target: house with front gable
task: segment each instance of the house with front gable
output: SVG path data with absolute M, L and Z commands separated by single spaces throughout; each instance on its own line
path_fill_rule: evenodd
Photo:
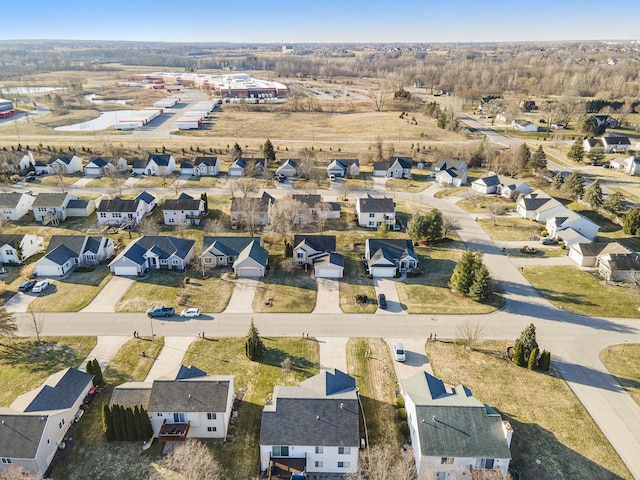
M 630 175 L 636 175 L 640 174 L 640 157 L 631 156 L 624 158 L 616 158 L 610 161 L 610 168 L 618 171 L 622 171 Z
M 340 204 L 336 202 L 324 202 L 321 195 L 313 194 L 293 194 L 291 197 L 292 200 L 302 203 L 307 207 L 307 214 L 310 218 L 315 219 L 320 215 L 324 215 L 326 219 L 340 219 Z
M 165 225 L 186 225 L 195 226 L 199 225 L 206 216 L 204 202 L 201 198 L 196 199 L 183 192 L 177 199 L 165 199 L 162 209 Z
M 632 146 L 629 138 L 625 136 L 603 136 L 602 140 L 604 151 L 605 153 L 620 152 L 625 152 L 632 149 Z
M 365 447 L 365 435 L 360 430 L 361 411 L 355 379 L 338 369 L 328 369 L 302 382 L 297 386 L 275 386 L 271 401 L 264 406 L 260 434 L 260 467 L 262 472 L 270 473 L 272 478 L 289 478 L 292 473 L 309 475 L 315 478 L 343 478 L 358 471 L 358 458 L 360 446 Z
M 436 182 L 443 185 L 451 185 L 457 187 L 466 185 L 467 181 L 467 163 L 461 160 L 443 158 L 438 160 L 431 165 L 431 177 L 435 179 Z
M 474 180 L 471 184 L 472 190 L 485 195 L 490 194 L 496 194 L 501 186 L 501 182 L 499 176 L 494 174 L 495 175 L 490 175 Z
M 630 253 L 605 253 L 598 256 L 595 266 L 600 276 L 608 281 L 615 282 L 624 282 L 633 283 L 640 275 L 640 255 L 635 252 Z
M 264 173 L 266 166 L 266 160 L 263 158 L 238 158 L 228 167 L 228 176 L 237 178 L 246 176 L 251 177 L 262 175 Z
M 619 254 L 624 255 L 634 253 L 634 252 L 621 244 L 617 242 L 604 243 L 598 242 L 584 242 L 582 243 L 575 243 L 570 246 L 569 249 L 568 257 L 581 267 L 595 267 L 599 257 L 610 254 Z
M 565 210 L 565 206 L 557 200 L 551 197 L 541 190 L 537 190 L 524 196 L 517 202 L 516 211 L 524 218 L 532 219 L 541 223 L 545 223 L 547 219 Z
M 72 199 L 67 203 L 66 212 L 68 217 L 87 217 L 96 211 L 96 207 L 95 201 L 91 199 L 87 200 L 81 199 Z
M 507 479 L 511 457 L 510 448 L 513 432 L 509 421 L 503 421 L 501 415 L 491 407 L 480 402 L 467 387 L 461 385 L 456 387 L 445 385 L 443 381 L 423 371 L 405 379 L 401 382 L 417 473 L 420 478 L 446 478 L 459 472 L 468 472 L 471 478 L 486 478 L 484 474 L 498 473 L 500 478 Z
M 203 249 L 201 255 L 202 261 L 206 268 L 231 267 L 232 271 L 239 277 L 248 277 L 252 278 L 264 276 L 268 267 L 268 261 L 269 253 L 263 246 L 261 238 L 257 237 L 206 236 L 203 238 Z
M 17 166 L 17 170 L 21 172 L 27 172 L 35 169 L 35 160 L 31 151 L 27 151 L 18 161 Z
M 58 449 L 62 448 L 71 426 L 92 384 L 93 376 L 75 368 L 68 368 L 50 376 L 38 387 L 16 398 L 9 407 L 0 408 L 0 472 L 10 467 L 28 472 L 38 477 L 42 477 L 48 469 Z
M 220 159 L 215 156 L 199 156 L 194 159 L 193 168 L 193 176 L 214 176 L 218 175 L 220 168 Z
M 143 174 L 152 176 L 159 175 L 166 175 L 171 174 L 176 170 L 175 158 L 170 154 L 149 154 L 148 158 L 145 164 Z
M 327 168 L 327 173 L 330 178 L 333 176 L 334 178 L 357 177 L 360 172 L 360 165 L 358 159 L 335 159 L 330 161 L 330 163 Z
M 112 275 L 125 276 L 141 276 L 149 270 L 171 270 L 184 271 L 194 257 L 195 249 L 195 241 L 191 240 L 168 236 L 143 236 L 134 240 L 108 264 Z
M 84 168 L 84 175 L 91 176 L 100 177 L 110 172 L 125 172 L 128 168 L 127 160 L 121 157 L 117 158 L 115 157 L 111 158 L 107 157 L 92 157 Z
M 45 255 L 33 264 L 34 274 L 39 277 L 50 277 L 61 276 L 75 268 L 81 266 L 88 267 L 97 265 L 105 261 L 112 256 L 114 249 L 114 241 L 108 237 L 90 236 L 56 235 L 51 237 Z
M 401 178 L 409 177 L 411 174 L 413 159 L 410 157 L 392 157 L 387 161 L 374 163 L 373 174 L 374 177 Z
M 512 121 L 512 127 L 516 130 L 528 132 L 538 132 L 538 127 L 534 124 L 527 120 L 523 119 L 516 119 Z
M 276 176 L 283 176 L 287 178 L 291 178 L 297 176 L 298 161 L 293 159 L 285 159 L 281 164 L 275 171 Z
M 390 278 L 414 268 L 418 268 L 418 258 L 414 252 L 413 243 L 411 240 L 399 239 L 367 239 L 365 246 L 365 259 L 368 272 L 374 277 L 379 277 Z
M 356 204 L 355 209 L 357 221 L 359 226 L 369 228 L 378 228 L 380 224 L 385 223 L 391 229 L 396 223 L 396 208 L 393 200 L 385 197 L 379 198 L 375 198 L 368 194 L 366 197 L 360 197 L 356 199 Z
M 78 197 L 67 193 L 39 193 L 33 202 L 32 207 L 35 221 L 45 224 L 51 224 L 56 225 L 65 220 L 68 216 L 67 209 L 69 202 L 73 200 L 78 200 Z
M 56 173 L 71 174 L 82 171 L 83 165 L 82 160 L 77 155 L 65 156 L 53 155 L 46 163 L 38 161 L 35 162 L 34 168 L 37 173 L 55 174 Z
M 340 254 L 336 253 L 336 237 L 333 235 L 295 235 L 293 243 L 293 255 L 298 265 L 306 265 L 314 267 L 314 274 L 315 278 L 342 278 L 344 274 L 344 257 Z
M 604 145 L 601 139 L 597 138 L 586 138 L 583 142 L 583 148 L 585 152 L 589 152 L 593 149 L 599 148 L 600 149 L 604 149 Z
M 245 229 L 250 222 L 255 227 L 262 227 L 269 224 L 271 210 L 275 202 L 275 198 L 265 192 L 259 197 L 233 198 L 231 202 L 230 215 L 231 225 L 232 229 Z
M 0 234 L 0 263 L 5 264 L 18 264 L 30 257 L 43 251 L 44 238 L 31 234 Z
M 109 404 L 134 408 L 141 405 L 148 412 L 155 438 L 161 443 L 168 442 L 182 442 L 192 439 L 215 439 L 223 441 L 227 439 L 235 394 L 234 375 L 210 375 L 196 367 L 181 365 L 176 369 L 152 381 L 142 382 L 128 382 L 115 387 Z
M 567 248 L 574 243 L 582 243 L 595 240 L 597 236 L 600 226 L 594 222 L 576 212 L 565 207 L 565 210 L 549 217 L 546 221 L 545 227 L 548 232 L 550 237 L 562 240 Z
M 26 193 L 11 192 L 9 193 L 0 193 L 0 216 L 6 221 L 16 221 L 22 219 L 31 209 L 36 197 Z

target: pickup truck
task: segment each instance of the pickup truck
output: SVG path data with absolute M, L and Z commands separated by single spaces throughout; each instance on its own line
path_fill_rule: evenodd
M 146 313 L 150 317 L 168 317 L 174 315 L 175 311 L 173 307 L 155 306 L 148 309 Z

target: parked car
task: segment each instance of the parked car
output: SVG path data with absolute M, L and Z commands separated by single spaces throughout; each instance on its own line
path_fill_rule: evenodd
M 78 423 L 84 414 L 85 410 L 81 408 L 81 409 L 78 410 L 75 416 L 74 421 L 76 423 Z
M 180 314 L 180 317 L 187 318 L 199 317 L 200 315 L 200 310 L 197 308 L 190 308 L 188 309 L 182 310 Z
M 45 280 L 41 281 L 39 281 L 33 286 L 32 291 L 34 293 L 38 293 L 42 292 L 47 289 L 48 285 L 49 287 L 49 282 Z
M 37 281 L 33 279 L 31 279 L 24 282 L 23 282 L 19 285 L 18 290 L 21 292 L 26 292 L 30 290 L 36 285 Z
M 540 243 L 544 245 L 553 245 L 558 243 L 558 241 L 556 238 L 550 237 L 543 237 L 540 239 Z
M 397 342 L 393 344 L 394 356 L 395 361 L 403 362 L 406 360 L 406 356 L 404 348 L 402 343 Z
M 387 307 L 386 296 L 383 294 L 379 294 L 378 297 L 378 304 L 379 308 L 384 309 L 388 308 Z
M 25 182 L 29 183 L 37 181 L 35 176 L 28 176 L 26 177 L 25 178 Z

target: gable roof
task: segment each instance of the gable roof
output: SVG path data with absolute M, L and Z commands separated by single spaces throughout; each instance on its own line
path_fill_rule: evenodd
M 486 186 L 496 186 L 501 184 L 500 178 L 496 175 L 491 175 L 489 176 L 483 177 L 475 180 L 471 183 L 476 184 L 478 184 Z
M 603 143 L 601 139 L 593 138 L 589 138 L 585 139 L 585 141 L 591 148 L 598 147 L 602 147 L 603 145 Z
M 194 163 L 192 163 L 196 166 L 210 166 L 215 167 L 219 162 L 219 158 L 216 156 L 199 156 L 194 158 Z
M 297 161 L 293 159 L 285 159 L 278 168 L 279 169 L 289 167 L 294 168 L 292 169 L 297 169 L 298 165 L 298 161 Z
M 328 169 L 335 168 L 339 168 L 345 170 L 349 168 L 353 165 L 359 166 L 359 159 L 336 159 L 332 160 L 331 159 Z
M 67 165 L 69 165 L 73 157 L 63 156 L 59 156 L 53 155 L 50 159 L 48 163 L 50 165 L 58 161 Z
M 135 200 L 140 200 L 148 204 L 150 204 L 157 200 L 156 199 L 153 195 L 145 191 L 142 191 L 136 198 L 135 196 Z
M 145 260 L 144 254 L 152 250 L 161 260 L 165 260 L 175 255 L 184 260 L 196 241 L 168 236 L 143 236 L 133 241 L 112 263 L 116 261 L 123 256 L 131 260 L 138 265 L 144 264 Z
M 313 194 L 293 194 L 292 197 L 293 200 L 298 201 L 305 204 L 310 208 L 312 208 L 321 203 L 322 203 L 322 199 L 321 195 Z
M 399 239 L 366 239 L 370 256 L 369 261 L 369 266 L 374 265 L 382 260 L 386 260 L 391 263 L 395 264 L 399 259 L 407 255 L 417 259 L 413 247 L 413 243 L 411 240 Z
M 67 204 L 67 209 L 85 209 L 89 206 L 89 201 L 81 199 L 71 199 Z
M 181 379 L 168 379 L 160 378 L 153 381 L 147 409 L 151 412 L 223 412 L 227 410 L 227 401 L 233 376 L 224 375 L 206 376 Z
M 103 168 L 111 163 L 103 157 L 94 157 L 89 160 L 89 161 L 85 168 L 91 166 L 102 168 Z
M 384 197 L 385 198 L 374 198 L 370 196 L 365 197 L 360 197 L 357 199 L 359 211 L 363 213 L 378 213 L 395 212 L 395 205 L 393 199 Z
M 244 169 L 248 168 L 252 163 L 256 169 L 265 169 L 265 158 L 244 158 L 240 157 L 229 167 L 238 167 Z
M 313 262 L 314 266 L 330 265 L 334 265 L 340 267 L 344 267 L 344 256 L 340 254 L 336 253 L 326 253 L 314 258 Z
M 49 418 L 48 415 L 35 414 L 27 415 L 21 414 L 6 408 L 0 408 L 0 454 L 4 458 L 35 458 L 40 441 Z
M 31 413 L 68 409 L 72 407 L 89 383 L 92 382 L 93 376 L 74 368 L 67 368 L 48 377 L 41 386 L 27 393 L 18 397 L 11 405 L 11 409 L 22 412 Z
M 116 197 L 112 199 L 102 199 L 98 205 L 96 209 L 98 213 L 105 213 L 112 212 L 110 213 L 125 212 L 135 212 L 139 209 L 140 200 L 136 199 L 123 199 L 119 197 Z
M 149 162 L 154 161 L 158 167 L 168 167 L 170 162 L 171 156 L 170 154 L 149 154 L 148 159 L 146 163 L 148 164 Z
M 630 139 L 628 137 L 622 136 L 607 136 L 602 138 L 603 143 L 607 145 L 614 145 L 618 146 L 627 145 L 631 145 Z
M 162 210 L 199 210 L 201 205 L 202 199 L 195 199 L 187 194 L 183 193 L 176 199 L 165 199 Z
M 55 207 L 62 206 L 69 193 L 48 193 L 44 192 L 38 194 L 35 199 L 32 205 L 33 208 L 40 207 Z
M 274 197 L 273 197 L 266 192 L 262 192 L 264 193 L 259 197 L 254 197 L 238 198 L 234 197 L 231 202 L 230 212 L 238 212 L 244 209 L 243 201 L 247 199 L 255 201 L 254 212 L 267 212 L 271 206 L 275 201 Z
M 397 163 L 404 169 L 410 169 L 412 168 L 413 160 L 411 157 L 390 157 L 389 163 L 390 165 L 389 169 L 390 168 L 396 163 Z
M 437 160 L 432 164 L 431 168 L 433 171 L 446 170 L 453 169 L 460 170 L 464 164 L 465 167 L 467 163 L 462 160 L 456 159 L 442 158 Z
M 0 234 L 0 247 L 5 246 L 3 245 L 8 245 L 14 248 L 21 243 L 24 238 L 25 234 Z
M 15 192 L 10 192 L 8 193 L 0 193 L 0 208 L 15 208 L 19 203 L 23 195 L 27 195 L 26 194 Z
M 116 386 L 113 390 L 110 401 L 110 405 L 118 404 L 124 407 L 130 407 L 134 408 L 136 405 L 140 405 L 147 409 L 151 392 L 152 382 L 129 382 Z
M 335 252 L 336 250 L 336 235 L 295 235 L 293 243 L 294 250 L 298 248 L 304 243 L 316 251 Z
M 253 239 L 255 240 L 247 245 L 239 254 L 234 262 L 234 266 L 242 262 L 247 259 L 251 259 L 263 266 L 266 267 L 268 260 L 268 252 L 261 244 L 260 240 Z
M 257 237 L 239 236 L 205 236 L 203 239 L 203 253 L 211 249 L 212 247 L 218 250 L 225 255 L 237 257 L 249 244 L 259 239 Z
M 633 253 L 621 254 L 613 253 L 607 256 L 609 258 L 605 257 L 600 261 L 607 264 L 612 271 L 635 271 L 640 270 L 640 257 L 637 253 Z

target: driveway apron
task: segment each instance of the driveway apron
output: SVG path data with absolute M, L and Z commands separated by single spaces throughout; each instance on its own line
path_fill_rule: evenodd
M 131 337 L 125 336 L 99 336 L 97 339 L 97 344 L 89 353 L 80 366 L 79 369 L 84 371 L 89 360 L 97 359 L 103 372 L 119 350 Z
M 320 357 L 320 369 L 325 370 L 334 368 L 343 371 L 344 373 L 348 373 L 347 366 L 346 349 L 346 345 L 348 341 L 348 337 L 321 337 L 316 339 L 319 343 Z
M 253 301 L 256 293 L 258 281 L 255 279 L 243 278 L 232 281 L 235 286 L 228 304 L 224 312 L 225 313 L 253 313 Z
M 376 301 L 379 294 L 384 294 L 387 302 L 387 309 L 383 309 L 379 308 L 376 310 L 376 314 L 406 314 L 407 312 L 403 308 L 399 300 L 394 279 L 384 278 L 374 278 L 374 285 L 376 293 Z
M 164 337 L 164 346 L 156 359 L 144 382 L 149 382 L 165 375 L 181 365 L 184 356 L 189 346 L 195 339 L 195 337 Z
M 89 312 L 95 313 L 102 312 L 116 312 L 116 305 L 118 302 L 135 281 L 132 278 L 113 276 L 105 286 L 88 305 L 80 311 L 84 313 Z
M 317 299 L 315 308 L 312 313 L 330 313 L 341 314 L 342 312 L 340 308 L 339 293 L 339 281 L 334 279 L 320 278 L 316 278 L 317 288 Z

